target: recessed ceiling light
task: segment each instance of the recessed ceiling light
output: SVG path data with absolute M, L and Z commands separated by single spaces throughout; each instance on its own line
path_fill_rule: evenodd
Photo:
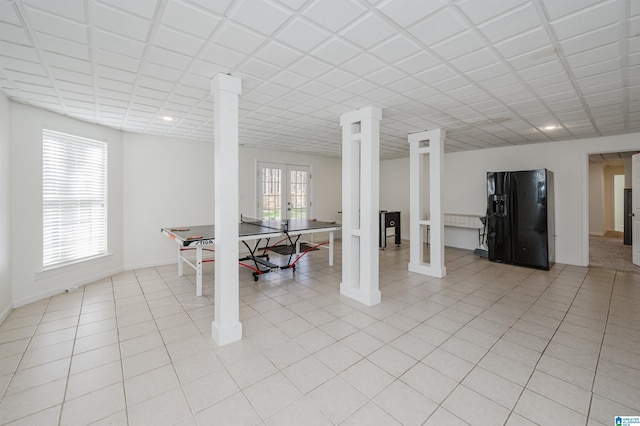
M 174 121 L 174 118 L 170 116 L 164 116 L 161 118 L 165 121 L 169 121 L 168 122 Z
M 546 131 L 552 130 L 554 130 L 560 127 L 556 125 L 551 125 L 543 127 L 543 130 L 548 130 Z

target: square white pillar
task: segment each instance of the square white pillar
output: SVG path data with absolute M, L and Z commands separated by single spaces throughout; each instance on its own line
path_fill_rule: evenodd
M 369 306 L 380 303 L 381 297 L 379 286 L 378 222 L 379 214 L 379 152 L 380 138 L 379 129 L 382 111 L 374 107 L 369 107 L 341 115 L 340 121 L 343 131 L 342 186 L 342 209 L 343 213 L 342 236 L 343 250 L 342 281 L 340 287 L 341 294 Z
M 408 140 L 410 147 L 410 262 L 408 266 L 409 271 L 440 278 L 446 276 L 446 269 L 444 263 L 444 228 L 441 187 L 444 176 L 444 142 L 445 134 L 444 130 L 438 129 L 408 135 Z M 428 156 L 429 164 L 429 213 L 424 211 L 422 200 L 422 190 L 425 180 L 423 164 L 424 156 Z M 424 261 L 424 253 L 425 233 L 429 228 L 430 260 L 429 264 Z
M 238 137 L 238 98 L 241 91 L 241 79 L 225 74 L 218 74 L 212 79 L 211 88 L 214 100 L 215 210 L 215 289 L 214 320 L 212 324 L 212 336 L 219 346 L 225 345 L 242 339 L 242 325 L 239 319 L 239 275 L 238 268 L 239 238 L 238 223 L 239 214 Z

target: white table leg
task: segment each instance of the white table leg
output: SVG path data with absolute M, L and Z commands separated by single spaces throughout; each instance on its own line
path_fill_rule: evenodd
M 177 253 L 178 257 L 178 276 L 180 277 L 184 275 L 183 268 L 183 261 L 181 251 L 181 247 L 182 246 L 178 245 Z
M 333 266 L 334 262 L 334 233 L 332 230 L 329 234 L 329 266 Z
M 196 296 L 202 296 L 202 263 L 203 265 L 202 258 L 202 246 L 198 244 L 196 251 Z

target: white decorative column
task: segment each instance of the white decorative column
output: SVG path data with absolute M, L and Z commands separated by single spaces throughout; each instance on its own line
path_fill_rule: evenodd
M 359 110 L 343 114 L 340 118 L 343 137 L 342 172 L 342 240 L 343 248 L 342 281 L 340 287 L 341 294 L 369 306 L 380 303 L 381 297 L 379 286 L 378 220 L 379 214 L 379 130 L 382 111 L 374 107 L 367 107 Z
M 225 345 L 242 339 L 242 325 L 239 319 L 239 279 L 238 262 L 239 244 L 238 240 L 239 202 L 238 189 L 239 185 L 238 166 L 238 98 L 241 91 L 241 79 L 225 74 L 218 74 L 212 79 L 211 90 L 214 96 L 214 133 L 215 177 L 215 295 L 214 318 L 212 325 L 212 337 L 219 346 Z
M 440 278 L 446 276 L 446 269 L 444 263 L 444 230 L 441 189 L 444 176 L 444 142 L 445 134 L 444 130 L 438 129 L 408 135 L 408 141 L 410 145 L 410 262 L 408 266 L 409 271 Z M 428 156 L 429 164 L 429 212 L 425 212 L 422 200 L 423 187 L 425 182 L 424 167 L 424 156 Z M 425 235 L 429 228 L 430 260 L 429 264 L 424 261 L 424 251 Z

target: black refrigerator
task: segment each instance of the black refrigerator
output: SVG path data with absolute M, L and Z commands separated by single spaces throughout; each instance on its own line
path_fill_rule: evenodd
M 553 173 L 545 169 L 538 170 L 502 172 L 487 172 L 488 203 L 487 210 L 487 236 L 488 258 L 492 261 L 549 270 L 555 261 L 555 243 L 553 197 Z

